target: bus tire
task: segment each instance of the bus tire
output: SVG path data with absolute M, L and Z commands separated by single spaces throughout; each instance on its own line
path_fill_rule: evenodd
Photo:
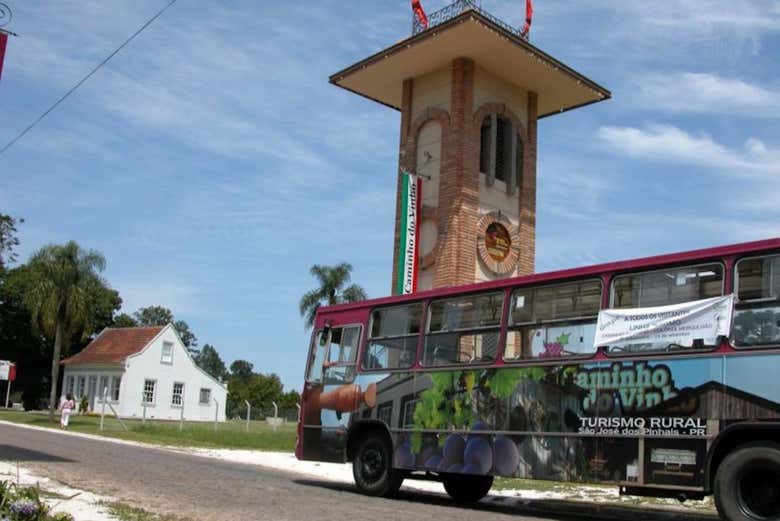
M 370 434 L 358 442 L 353 461 L 353 476 L 358 489 L 361 493 L 371 496 L 380 496 L 384 497 L 394 495 L 399 489 L 403 480 L 403 474 L 392 467 L 392 450 L 389 442 L 385 437 L 375 434 Z
M 728 521 L 752 521 L 775 520 L 780 518 L 780 446 L 767 442 L 742 445 L 726 456 L 718 467 L 714 482 L 714 494 L 716 507 L 721 516 Z
M 478 502 L 488 493 L 493 483 L 493 476 L 458 474 L 447 474 L 442 477 L 443 484 L 446 492 L 456 502 L 465 504 Z

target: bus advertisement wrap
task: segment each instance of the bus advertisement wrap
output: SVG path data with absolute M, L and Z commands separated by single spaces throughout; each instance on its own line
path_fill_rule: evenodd
M 658 344 L 691 346 L 696 339 L 715 339 L 729 336 L 733 310 L 734 299 L 733 295 L 718 297 L 665 306 L 625 309 L 604 309 L 599 312 L 595 340 L 597 346 L 625 343 L 636 344 Z

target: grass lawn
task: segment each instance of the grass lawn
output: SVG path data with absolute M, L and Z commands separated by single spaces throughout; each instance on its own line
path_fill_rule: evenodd
M 296 423 L 288 423 L 280 426 L 276 432 L 264 422 L 258 421 L 250 422 L 249 432 L 246 428 L 246 423 L 230 421 L 218 424 L 216 432 L 213 423 L 185 422 L 183 430 L 179 431 L 179 422 L 157 421 L 147 420 L 145 425 L 139 420 L 123 420 L 128 427 L 128 431 L 124 431 L 116 418 L 105 416 L 105 430 L 99 431 L 100 418 L 95 416 L 72 415 L 69 430 L 127 440 L 174 446 L 263 450 L 293 452 L 296 436 Z M 47 413 L 11 411 L 0 411 L 0 420 L 39 426 L 59 430 L 59 417 L 55 423 L 49 422 Z

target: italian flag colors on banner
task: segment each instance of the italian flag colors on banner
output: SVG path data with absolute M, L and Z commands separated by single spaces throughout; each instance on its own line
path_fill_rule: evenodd
M 417 266 L 421 197 L 421 178 L 416 175 L 404 172 L 402 176 L 401 203 L 401 221 L 400 228 L 398 278 L 396 284 L 396 293 L 401 294 L 412 293 L 416 291 L 417 281 Z

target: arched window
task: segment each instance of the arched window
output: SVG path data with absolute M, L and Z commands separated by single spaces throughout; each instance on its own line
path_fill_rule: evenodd
M 487 185 L 492 186 L 495 180 L 504 181 L 508 195 L 514 194 L 521 181 L 523 158 L 523 151 L 522 140 L 518 132 L 510 120 L 496 114 L 489 114 L 483 121 L 480 132 L 480 171 L 486 175 Z

